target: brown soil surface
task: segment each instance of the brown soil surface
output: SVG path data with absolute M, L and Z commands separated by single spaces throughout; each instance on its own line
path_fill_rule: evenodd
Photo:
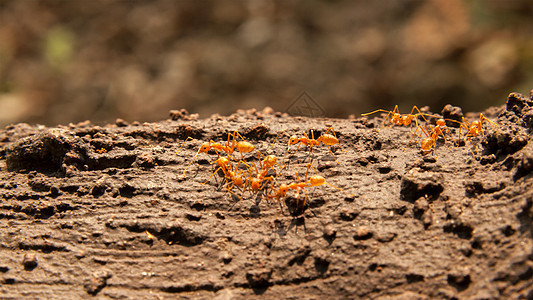
M 194 298 L 240 299 L 248 297 L 322 299 L 326 296 L 337 298 L 423 299 L 427 298 L 466 299 L 533 298 L 533 254 L 532 231 L 533 201 L 533 146 L 529 143 L 533 126 L 533 99 L 519 94 L 511 94 L 505 107 L 488 109 L 484 114 L 499 125 L 496 129 L 486 122 L 484 137 L 471 139 L 457 146 L 438 140 L 435 154 L 422 154 L 418 145 L 410 142 L 410 129 L 406 127 L 382 127 L 382 119 L 314 119 L 293 117 L 269 111 L 242 111 L 227 117 L 200 119 L 183 111 L 171 113 L 171 119 L 155 123 L 129 124 L 122 121 L 103 127 L 83 123 L 53 128 L 17 124 L 0 131 L 1 150 L 0 267 L 0 298 L 86 298 L 90 297 L 163 299 Z M 246 193 L 242 201 L 225 190 L 220 174 L 203 184 L 214 170 L 215 153 L 201 153 L 183 177 L 184 166 L 191 161 L 201 141 L 225 141 L 229 132 L 238 131 L 262 153 L 284 157 L 289 135 L 314 132 L 316 138 L 331 126 L 335 129 L 341 145 L 332 147 L 335 157 L 323 145 L 312 148 L 312 163 L 327 182 L 342 188 L 344 193 L 326 185 L 310 188 L 305 206 L 297 206 L 294 190 L 279 202 Z M 305 178 L 307 149 L 293 147 L 287 159 L 289 164 L 275 176 L 275 186 L 292 182 L 295 171 Z M 247 164 L 258 163 L 255 153 L 244 154 Z M 175 155 L 186 137 L 195 137 Z M 273 140 L 282 129 L 286 133 Z M 267 186 L 262 193 L 273 193 Z M 299 203 L 306 197 L 302 191 Z M 477 115 L 467 115 L 473 121 Z

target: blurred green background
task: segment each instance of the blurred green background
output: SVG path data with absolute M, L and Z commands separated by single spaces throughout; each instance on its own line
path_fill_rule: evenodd
M 0 0 L 0 125 L 22 122 L 52 125 L 91 120 L 97 123 L 112 122 L 118 117 L 130 121 L 154 121 L 167 118 L 169 109 L 185 108 L 206 118 L 212 113 L 229 114 L 238 109 L 271 107 L 282 112 L 304 91 L 323 109 L 327 117 L 345 117 L 381 108 L 391 109 L 398 103 L 402 112 L 408 112 L 413 105 L 430 106 L 432 111 L 439 112 L 446 103 L 462 106 L 464 111 L 478 111 L 492 105 L 502 105 L 510 91 L 528 93 L 533 87 L 533 5 L 531 0 L 396 0 L 378 1 L 358 0 L 194 1 L 14 0 Z

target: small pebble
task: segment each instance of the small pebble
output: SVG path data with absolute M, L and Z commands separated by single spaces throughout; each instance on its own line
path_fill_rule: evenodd
M 128 125 L 128 123 L 124 120 L 120 118 L 118 118 L 115 120 L 115 124 L 119 127 L 124 127 Z
M 334 239 L 336 235 L 336 229 L 333 227 L 329 225 L 324 228 L 323 235 L 326 239 Z
M 25 270 L 32 270 L 38 265 L 36 255 L 33 253 L 26 253 L 23 258 L 22 265 L 23 265 Z
M 361 226 L 357 229 L 356 234 L 354 237 L 356 240 L 364 240 L 368 239 L 372 237 L 373 233 L 367 226 Z
M 275 112 L 274 111 L 271 107 L 266 106 L 268 107 L 265 107 L 262 111 L 263 114 L 267 115 L 271 115 Z

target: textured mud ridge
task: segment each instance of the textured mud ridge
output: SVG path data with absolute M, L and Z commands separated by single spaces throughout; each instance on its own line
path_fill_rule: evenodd
M 338 298 L 466 299 L 533 298 L 533 178 L 533 147 L 530 142 L 533 125 L 533 99 L 513 92 L 504 106 L 483 113 L 499 127 L 485 126 L 485 137 L 473 138 L 457 145 L 438 140 L 435 154 L 423 155 L 418 145 L 412 143 L 409 127 L 383 127 L 380 119 L 359 118 L 350 120 L 294 118 L 269 111 L 242 111 L 227 117 L 200 119 L 183 111 L 172 111 L 170 119 L 156 123 L 128 124 L 120 120 L 109 126 L 94 126 L 88 122 L 53 128 L 17 124 L 0 131 L 1 150 L 0 263 L 0 297 L 81 298 L 96 296 L 107 298 L 242 298 L 253 296 L 284 298 L 290 296 L 315 299 L 331 296 Z M 216 174 L 204 185 L 215 169 L 215 152 L 201 153 L 184 176 L 183 171 L 197 151 L 201 141 L 226 141 L 228 133 L 238 131 L 263 154 L 285 155 L 289 135 L 313 132 L 317 137 L 330 127 L 336 131 L 341 144 L 332 147 L 335 157 L 323 146 L 314 147 L 311 156 L 313 165 L 328 182 L 345 190 L 341 191 L 325 185 L 309 189 L 306 207 L 295 207 L 296 195 L 292 192 L 279 203 L 246 193 L 242 200 L 227 192 L 222 177 Z M 275 176 L 277 182 L 290 182 L 294 176 L 305 172 L 309 153 L 303 147 L 296 152 L 293 146 L 287 168 Z M 449 118 L 460 118 L 460 112 L 448 106 L 442 113 Z M 259 163 L 254 153 L 244 154 L 246 161 Z M 194 137 L 176 154 L 186 137 Z M 479 113 L 465 116 L 469 121 L 479 117 Z

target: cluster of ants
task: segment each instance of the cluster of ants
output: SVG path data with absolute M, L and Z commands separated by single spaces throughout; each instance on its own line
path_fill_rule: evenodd
M 315 139 L 312 130 L 310 138 L 306 133 L 290 136 L 287 143 L 287 149 L 282 159 L 273 154 L 263 155 L 253 144 L 249 142 L 237 131 L 228 134 L 227 140 L 222 143 L 211 140 L 201 144 L 196 154 L 185 168 L 183 175 L 186 176 L 187 171 L 190 166 L 200 154 L 210 152 L 217 155 L 217 159 L 209 163 L 216 164 L 217 168 L 203 184 L 208 183 L 217 172 L 223 179 L 222 187 L 234 196 L 242 200 L 247 192 L 253 197 L 255 195 L 268 200 L 276 200 L 281 205 L 281 200 L 289 196 L 289 191 L 296 192 L 296 209 L 304 208 L 308 197 L 308 189 L 319 186 L 327 185 L 344 192 L 344 190 L 327 182 L 323 176 L 319 175 L 317 170 L 311 163 L 311 152 L 313 147 L 317 147 L 322 144 L 326 146 L 332 155 L 335 156 L 330 147 L 336 145 L 341 146 L 334 130 L 331 126 L 327 131 Z M 302 181 L 296 170 L 293 179 L 289 182 L 281 182 L 281 173 L 288 168 L 290 161 L 286 162 L 290 151 L 290 146 L 297 146 L 296 151 L 305 145 L 308 149 L 308 161 L 306 165 L 305 177 Z M 301 192 L 306 193 L 303 202 L 299 201 Z M 188 137 L 177 151 L 178 153 L 186 142 L 192 138 Z M 258 165 L 254 161 L 254 150 L 256 154 Z M 308 176 L 311 169 L 317 174 Z M 273 144 L 284 131 L 282 131 L 275 138 Z M 241 196 L 236 195 L 235 190 L 240 190 Z M 237 151 L 240 157 L 236 157 Z
M 200 154 L 214 153 L 218 158 L 209 163 L 216 165 L 216 169 L 203 184 L 207 184 L 215 174 L 219 174 L 223 179 L 222 187 L 234 196 L 242 200 L 247 192 L 252 196 L 256 195 L 269 200 L 275 200 L 281 204 L 281 199 L 289 197 L 288 193 L 292 191 L 296 193 L 296 206 L 298 210 L 305 207 L 308 196 L 308 189 L 319 186 L 328 185 L 338 190 L 346 193 L 344 190 L 327 182 L 311 163 L 311 154 L 313 147 L 317 147 L 322 144 L 326 146 L 331 154 L 335 157 L 331 147 L 336 145 L 340 147 L 338 139 L 334 129 L 330 127 L 315 140 L 312 129 L 310 138 L 305 132 L 301 136 L 295 135 L 290 136 L 286 144 L 287 149 L 280 163 L 277 156 L 273 154 L 265 155 L 258 150 L 237 131 L 228 134 L 227 140 L 221 143 L 212 140 L 202 143 L 193 158 L 186 166 L 182 175 L 186 176 L 188 169 Z M 439 116 L 421 112 L 418 107 L 414 106 L 409 114 L 400 114 L 397 106 L 391 111 L 380 109 L 361 115 L 366 116 L 380 112 L 387 113 L 383 123 L 395 126 L 410 126 L 412 135 L 411 140 L 418 138 L 423 154 L 431 153 L 435 154 L 435 147 L 438 139 L 442 138 L 445 144 L 449 139 L 456 144 L 467 139 L 472 144 L 471 137 L 484 136 L 483 123 L 488 122 L 496 128 L 497 124 L 488 119 L 481 113 L 478 120 L 470 122 L 463 117 L 461 121 L 443 118 Z M 288 169 L 290 161 L 286 161 L 290 151 L 290 146 L 297 146 L 295 153 L 302 146 L 307 147 L 308 151 L 305 175 L 303 181 L 296 170 L 290 182 L 282 182 L 281 172 Z M 457 123 L 459 128 L 457 138 L 454 138 L 451 129 L 447 126 L 447 122 Z M 193 139 L 189 136 L 179 148 L 177 154 L 182 149 L 186 142 Z M 427 118 L 436 119 L 435 125 L 430 124 Z M 305 194 L 303 201 L 299 202 L 301 193 Z M 282 131 L 275 138 L 273 144 L 284 131 Z M 310 169 L 316 174 L 309 177 Z M 236 189 L 240 191 L 240 196 L 235 193 Z M 257 155 L 257 165 L 254 161 Z M 234 154 L 239 153 L 239 158 Z
M 412 134 L 411 141 L 416 137 L 419 139 L 420 146 L 424 154 L 431 152 L 435 155 L 435 149 L 437 140 L 441 137 L 446 144 L 448 137 L 455 145 L 459 145 L 461 141 L 466 143 L 466 139 L 473 145 L 471 138 L 474 137 L 484 136 L 483 123 L 487 120 L 494 128 L 498 127 L 496 123 L 488 119 L 481 112 L 479 119 L 471 122 L 462 117 L 462 121 L 442 118 L 438 116 L 426 113 L 422 113 L 415 105 L 409 114 L 400 114 L 397 104 L 391 112 L 383 109 L 379 109 L 368 113 L 362 114 L 362 116 L 367 116 L 378 112 L 387 113 L 383 123 L 384 127 L 389 119 L 390 125 L 397 126 L 410 126 Z M 458 137 L 454 138 L 450 129 L 447 125 L 448 122 L 459 124 Z M 435 125 L 431 125 L 428 121 L 426 117 L 428 117 L 436 119 Z

